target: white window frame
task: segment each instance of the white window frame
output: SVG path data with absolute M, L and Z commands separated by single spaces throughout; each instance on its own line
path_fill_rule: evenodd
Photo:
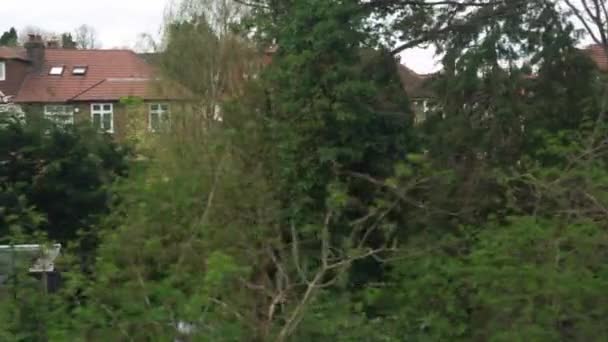
M 0 81 L 5 81 L 6 79 L 6 62 L 4 61 L 0 61 Z
M 62 76 L 64 72 L 65 68 L 64 66 L 52 66 L 49 71 L 49 75 L 52 76 Z
M 167 116 L 164 122 L 170 123 L 171 117 L 171 108 L 170 104 L 166 103 L 150 103 L 148 106 L 148 127 L 150 132 L 158 132 L 152 125 L 152 114 L 158 114 L 159 118 L 159 124 L 162 124 L 163 120 L 163 116 Z M 166 110 L 162 110 L 162 106 L 166 106 L 167 108 Z M 158 106 L 158 109 L 155 110 L 151 107 Z
M 426 99 L 416 99 L 413 101 L 414 117 L 414 123 L 417 125 L 423 123 L 426 119 L 428 114 L 429 108 L 428 103 Z
M 109 114 L 111 118 L 110 121 L 110 129 L 104 131 L 102 127 L 94 127 L 107 133 L 114 133 L 114 107 L 113 103 L 92 103 L 90 109 L 91 107 L 91 122 L 93 123 L 95 122 L 94 117 L 96 115 L 100 115 L 100 122 L 103 127 L 103 116 Z M 110 110 L 105 110 L 104 107 L 110 105 Z M 100 110 L 94 110 L 95 106 L 99 106 Z
M 88 66 L 74 66 L 72 70 L 72 74 L 78 76 L 85 76 L 88 70 Z
M 47 119 L 57 124 L 64 125 L 74 125 L 74 116 L 75 110 L 74 106 L 65 104 L 48 104 L 44 106 L 44 114 Z M 62 107 L 63 111 L 58 111 L 56 110 L 54 111 L 50 110 L 54 107 Z M 56 117 L 63 116 L 68 117 L 69 115 L 69 120 L 60 120 Z

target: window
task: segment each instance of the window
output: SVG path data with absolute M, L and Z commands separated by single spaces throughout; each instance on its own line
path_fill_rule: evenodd
M 74 124 L 74 107 L 69 105 L 44 105 L 44 111 L 45 117 L 49 120 L 57 124 L 62 125 L 69 125 Z
M 429 106 L 427 100 L 415 100 L 414 103 L 414 123 L 416 124 L 420 124 L 424 122 L 427 118 L 429 111 Z
M 93 124 L 93 126 L 103 132 L 114 133 L 113 120 L 113 104 L 91 104 L 91 117 Z
M 87 71 L 88 67 L 86 66 L 75 66 L 72 71 L 72 74 L 75 75 L 85 75 Z
M 4 61 L 0 61 L 0 81 L 2 81 L 6 80 L 6 63 Z
M 217 122 L 222 122 L 223 120 L 221 108 L 220 106 L 216 104 L 214 107 L 213 119 L 219 121 Z
M 63 74 L 64 68 L 63 66 L 54 66 L 53 68 L 52 66 L 49 72 L 49 75 L 59 76 Z
M 149 109 L 149 127 L 150 131 L 155 132 L 161 131 L 168 128 L 170 121 L 170 113 L 168 104 L 150 104 Z
M 443 112 L 440 113 L 440 109 L 437 104 L 437 103 L 431 100 L 427 99 L 419 99 L 413 101 L 414 121 L 415 124 L 420 124 L 427 120 L 431 115 L 441 114 L 443 117 Z

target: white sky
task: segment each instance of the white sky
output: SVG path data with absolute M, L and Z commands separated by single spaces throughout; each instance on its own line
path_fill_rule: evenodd
M 135 48 L 139 37 L 143 32 L 158 38 L 160 32 L 166 7 L 170 0 L 0 0 L 0 33 L 7 30 L 11 27 L 15 27 L 18 32 L 28 26 L 35 26 L 44 30 L 58 33 L 71 32 L 80 25 L 85 24 L 92 26 L 96 29 L 103 48 L 111 48 L 124 47 Z M 423 49 L 413 49 L 402 54 L 402 63 L 419 73 L 427 73 L 438 69 L 431 52 Z
M 416 72 L 420 74 L 424 74 L 439 71 L 441 68 L 440 60 L 434 56 L 434 50 L 431 48 L 415 48 L 404 51 L 401 55 L 401 63 L 405 65 Z
M 126 47 L 134 47 L 141 33 L 149 33 L 157 36 L 161 27 L 167 0 L 0 0 L 0 32 L 15 26 L 18 32 L 27 26 L 35 26 L 47 31 L 60 33 L 65 32 L 73 32 L 75 28 L 83 24 L 91 25 L 96 29 L 103 48 Z

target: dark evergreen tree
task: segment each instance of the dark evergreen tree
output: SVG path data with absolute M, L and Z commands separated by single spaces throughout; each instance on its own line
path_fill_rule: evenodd
M 10 30 L 4 32 L 0 37 L 0 46 L 16 46 L 18 41 L 18 36 L 16 31 L 14 27 L 11 27 Z
M 0 209 L 0 236 L 5 237 L 10 233 L 8 221 L 12 216 L 31 208 L 43 218 L 39 223 L 28 225 L 25 230 L 30 233 L 37 231 L 46 232 L 51 239 L 64 243 L 75 239 L 79 230 L 90 229 L 100 216 L 107 213 L 110 197 L 106 187 L 118 176 L 125 176 L 127 169 L 126 150 L 97 134 L 92 134 L 86 128 L 69 130 L 34 125 L 8 124 L 0 127 Z
M 62 47 L 65 49 L 76 49 L 77 47 L 77 43 L 74 41 L 71 33 L 64 33 L 61 35 Z

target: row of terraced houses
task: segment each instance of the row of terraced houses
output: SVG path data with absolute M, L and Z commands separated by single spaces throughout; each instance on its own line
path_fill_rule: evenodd
M 170 115 L 171 107 L 186 98 L 182 95 L 164 90 L 154 66 L 147 62 L 144 57 L 129 50 L 86 50 L 64 49 L 54 42 L 44 42 L 39 35 L 31 35 L 23 47 L 0 47 L 0 103 L 15 108 L 24 109 L 28 113 L 40 113 L 50 120 L 65 124 L 89 121 L 99 130 L 113 134 L 119 137 L 126 133 L 126 106 L 121 103 L 121 99 L 132 97 L 142 99 L 146 109 L 146 123 L 150 131 L 157 130 Z
M 7 104 L 21 108 L 28 112 L 40 113 L 50 120 L 66 124 L 89 121 L 99 130 L 121 137 L 125 135 L 127 123 L 126 106 L 121 103 L 121 98 L 134 97 L 143 100 L 146 116 L 145 123 L 150 131 L 156 131 L 168 120 L 173 107 L 180 105 L 186 100 L 185 91 L 177 92 L 164 90 L 154 66 L 148 62 L 144 55 L 139 55 L 129 50 L 80 50 L 60 48 L 57 42 L 44 42 L 39 35 L 31 35 L 23 47 L 0 47 L 0 105 Z M 405 91 L 411 99 L 418 118 L 424 117 L 424 113 L 428 108 L 427 104 L 433 97 L 433 93 L 426 85 L 432 75 L 419 75 L 403 65 L 399 65 L 399 74 Z M 583 50 L 597 65 L 600 70 L 608 72 L 608 59 L 603 48 L 599 46 L 590 46 Z

